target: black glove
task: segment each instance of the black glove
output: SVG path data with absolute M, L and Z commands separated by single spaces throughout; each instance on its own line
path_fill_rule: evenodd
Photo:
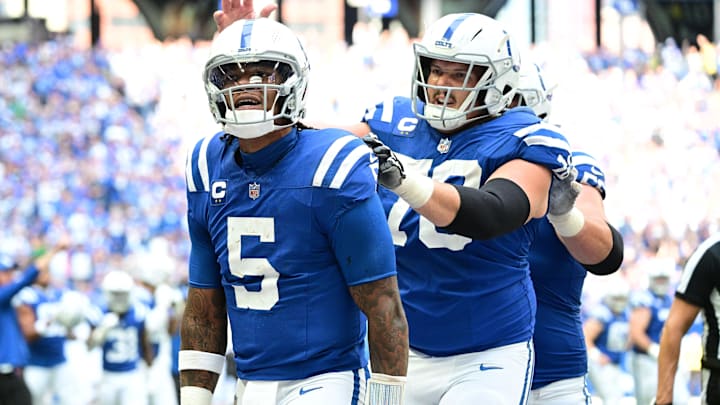
M 379 167 L 378 174 L 378 183 L 384 187 L 392 190 L 398 187 L 406 177 L 403 166 L 393 151 L 387 146 L 372 132 L 362 138 L 366 145 L 370 147 L 375 155 L 378 157 L 378 163 Z

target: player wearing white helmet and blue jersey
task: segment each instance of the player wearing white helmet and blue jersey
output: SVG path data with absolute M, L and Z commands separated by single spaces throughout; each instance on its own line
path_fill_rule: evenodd
M 77 308 L 70 308 L 69 302 L 81 294 L 60 288 L 57 281 L 53 282 L 51 274 L 43 271 L 38 277 L 33 285 L 25 288 L 17 296 L 18 304 L 16 310 L 20 327 L 27 342 L 30 354 L 28 364 L 24 372 L 24 377 L 33 397 L 34 404 L 43 404 L 53 400 L 60 405 L 76 403 L 73 389 L 74 377 L 67 363 L 65 346 L 72 328 L 84 319 L 82 312 L 77 313 Z
M 146 307 L 134 299 L 132 292 L 135 287 L 134 281 L 129 274 L 121 270 L 111 270 L 104 276 L 101 285 L 104 300 L 94 317 L 91 317 L 90 322 L 93 327 L 88 342 L 90 348 L 100 347 L 102 354 L 102 366 L 103 372 L 100 382 L 98 403 L 102 405 L 133 404 L 147 404 L 146 382 L 139 363 L 143 358 L 147 364 L 152 364 L 153 352 L 145 328 Z
M 411 98 L 397 97 L 366 112 L 364 123 L 354 129 L 357 134 L 373 132 L 363 139 L 373 148 L 380 161 L 379 181 L 384 187 L 380 191 L 396 247 L 400 288 L 410 328 L 410 355 L 407 392 L 411 404 L 526 403 L 530 389 L 534 359 L 532 339 L 536 306 L 527 257 L 537 227 L 531 220 L 546 215 L 549 190 L 553 177 L 572 183 L 569 144 L 557 128 L 543 123 L 530 109 L 508 109 L 517 86 L 520 57 L 508 32 L 496 21 L 482 14 L 449 14 L 430 26 L 422 40 L 414 46 L 416 60 Z M 565 220 L 565 229 L 574 230 L 579 224 Z
M 648 267 L 648 288 L 632 295 L 630 301 L 631 310 L 629 322 L 632 347 L 632 369 L 635 385 L 635 397 L 638 404 L 650 403 L 654 397 L 657 389 L 657 373 L 660 337 L 671 307 L 673 300 L 671 293 L 671 282 L 677 266 L 673 258 L 655 258 L 646 260 L 644 265 Z M 687 370 L 678 370 L 675 378 L 673 396 L 673 403 L 688 403 L 690 395 L 688 385 L 689 376 Z
M 538 230 L 530 254 L 530 269 L 537 300 L 537 309 L 534 339 L 536 360 L 530 404 L 577 404 L 586 403 L 590 400 L 585 381 L 587 370 L 587 355 L 580 311 L 583 285 L 588 271 L 597 275 L 606 275 L 615 272 L 622 263 L 624 247 L 620 233 L 606 221 L 603 202 L 606 193 L 604 174 L 596 160 L 585 152 L 573 150 L 573 165 L 577 171 L 576 178 L 580 187 L 557 181 L 551 186 L 549 215 L 553 215 L 556 210 L 574 210 L 583 217 L 583 227 L 575 234 L 562 234 L 556 231 L 551 221 L 546 218 L 538 219 Z M 541 118 L 548 120 L 551 110 L 552 88 L 539 65 L 532 63 L 523 63 L 514 106 L 528 106 Z
M 223 364 L 229 318 L 237 376 L 245 386 L 238 403 L 351 404 L 401 404 L 407 364 L 407 325 L 397 286 L 395 260 L 391 238 L 376 190 L 376 167 L 371 151 L 351 133 L 337 129 L 316 130 L 301 124 L 310 65 L 299 40 L 287 27 L 270 19 L 238 20 L 216 36 L 203 75 L 211 111 L 224 131 L 201 139 L 189 153 L 186 172 L 189 232 L 192 244 L 189 267 L 189 290 L 181 330 L 182 341 L 179 356 L 182 404 L 209 404 Z M 371 380 L 364 345 L 367 336 L 372 367 Z

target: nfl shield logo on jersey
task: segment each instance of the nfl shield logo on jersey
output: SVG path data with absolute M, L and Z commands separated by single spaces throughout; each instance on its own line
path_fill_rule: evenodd
M 249 188 L 248 193 L 249 197 L 254 200 L 258 198 L 260 195 L 260 186 L 258 183 L 254 182 L 254 183 L 249 184 Z
M 437 151 L 442 154 L 444 154 L 448 153 L 450 146 L 452 141 L 450 139 L 446 138 L 442 138 L 439 143 L 437 147 Z

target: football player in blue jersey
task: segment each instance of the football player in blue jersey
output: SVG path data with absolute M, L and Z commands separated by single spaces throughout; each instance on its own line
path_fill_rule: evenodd
M 607 290 L 600 303 L 591 308 L 588 316 L 583 325 L 588 353 L 588 377 L 597 394 L 605 404 L 617 404 L 632 387 L 632 378 L 625 370 L 625 362 L 630 343 L 629 338 L 628 310 L 629 288 L 626 281 L 620 276 L 615 275 L 617 278 L 608 283 Z
M 356 134 L 373 132 L 364 138 L 379 158 L 379 181 L 384 187 L 380 190 L 395 244 L 401 293 L 410 328 L 410 356 L 406 394 L 411 404 L 526 403 L 530 389 L 534 359 L 532 339 L 536 305 L 528 264 L 530 246 L 537 228 L 532 219 L 545 217 L 552 178 L 572 180 L 569 145 L 558 128 L 542 122 L 530 108 L 509 108 L 518 84 L 520 57 L 509 34 L 498 21 L 476 13 L 446 15 L 428 28 L 421 42 L 414 44 L 415 66 L 411 98 L 397 97 L 366 112 L 364 123 L 356 127 Z M 555 218 L 555 226 L 565 234 L 574 235 L 583 227 L 583 216 L 568 210 Z
M 21 373 L 28 361 L 29 354 L 27 344 L 18 323 L 17 315 L 13 302 L 18 293 L 24 288 L 32 284 L 39 275 L 48 273 L 49 265 L 53 255 L 65 247 L 58 245 L 35 259 L 27 268 L 16 274 L 15 270 L 22 268 L 8 255 L 0 252 L 0 404 L 7 405 L 32 405 L 32 396 Z
M 650 267 L 648 274 L 648 288 L 631 296 L 630 304 L 631 308 L 629 323 L 632 348 L 632 370 L 635 386 L 635 396 L 637 404 L 649 404 L 654 397 L 657 387 L 657 373 L 660 336 L 671 307 L 673 299 L 671 293 L 671 278 L 676 269 L 675 261 L 671 258 L 663 259 L 647 260 Z M 673 403 L 681 404 L 689 402 L 689 372 L 678 370 L 674 381 Z
M 537 299 L 537 311 L 534 337 L 535 353 L 535 365 L 531 396 L 528 403 L 537 405 L 586 404 L 589 400 L 589 393 L 586 386 L 587 356 L 580 313 L 583 284 L 588 271 L 597 275 L 613 274 L 622 264 L 624 247 L 620 233 L 608 223 L 604 211 L 605 183 L 604 174 L 596 160 L 586 153 L 573 150 L 573 164 L 577 172 L 578 188 L 567 182 L 553 182 L 550 191 L 549 213 L 557 215 L 575 209 L 579 210 L 585 222 L 577 235 L 561 235 L 556 232 L 551 222 L 546 218 L 538 220 L 538 230 L 530 252 L 530 271 Z M 552 88 L 539 65 L 533 63 L 523 63 L 513 106 L 530 107 L 541 119 L 548 120 L 551 110 Z
M 33 397 L 33 403 L 38 404 L 55 403 L 63 405 L 74 403 L 73 393 L 73 377 L 68 368 L 65 353 L 65 345 L 70 329 L 60 321 L 63 291 L 56 283 L 51 282 L 51 276 L 49 272 L 39 274 L 33 285 L 25 288 L 17 296 L 19 303 L 16 309 L 20 326 L 29 348 L 29 360 L 24 372 L 24 377 Z
M 309 64 L 299 40 L 285 25 L 264 19 L 235 21 L 214 39 L 203 75 L 212 114 L 223 130 L 200 140 L 190 152 L 186 169 L 189 235 L 192 243 L 189 267 L 189 290 L 181 328 L 181 403 L 207 405 L 212 402 L 212 393 L 223 365 L 229 319 L 238 378 L 244 383 L 244 393 L 237 403 L 350 404 L 401 404 L 407 366 L 408 330 L 398 289 L 392 240 L 376 188 L 374 156 L 361 140 L 344 130 L 314 130 L 298 122 L 304 113 Z M 368 335 L 372 375 L 369 381 L 368 360 L 363 348 Z
M 135 287 L 135 282 L 129 274 L 121 270 L 111 270 L 103 278 L 101 285 L 104 301 L 94 317 L 90 319 L 93 329 L 88 340 L 90 348 L 100 347 L 102 352 L 102 366 L 103 372 L 99 387 L 98 404 L 105 405 L 138 404 L 148 404 L 147 385 L 140 367 L 141 358 L 151 367 L 154 353 L 146 333 L 145 322 L 148 309 L 134 298 L 132 292 Z

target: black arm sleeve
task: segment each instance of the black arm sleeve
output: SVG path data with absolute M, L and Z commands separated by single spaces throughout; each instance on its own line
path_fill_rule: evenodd
M 608 223 L 608 226 L 611 231 L 613 244 L 608 256 L 599 263 L 593 265 L 583 264 L 583 267 L 590 273 L 601 276 L 611 274 L 618 270 L 623 262 L 624 254 L 624 243 L 621 234 L 613 226 Z
M 524 191 L 515 183 L 507 179 L 491 179 L 479 189 L 454 185 L 460 196 L 460 207 L 456 216 L 452 223 L 442 229 L 448 232 L 480 240 L 490 239 L 517 229 L 525 223 L 530 213 L 530 202 Z

